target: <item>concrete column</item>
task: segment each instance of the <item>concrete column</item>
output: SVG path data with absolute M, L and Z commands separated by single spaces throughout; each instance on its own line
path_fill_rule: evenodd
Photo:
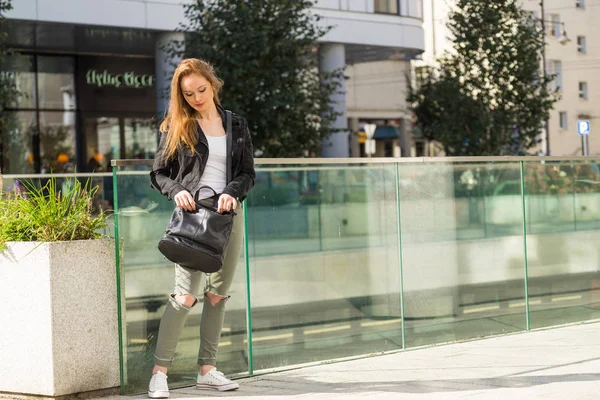
M 345 132 L 335 133 L 323 141 L 322 148 L 322 153 L 323 157 L 334 157 L 345 158 L 349 157 L 349 135 L 347 131 L 348 127 L 345 94 L 345 83 L 342 83 L 342 93 L 333 95 L 331 99 L 336 111 L 341 111 L 342 113 L 333 124 L 334 127 L 345 130 Z M 322 44 L 320 50 L 320 65 L 321 71 L 326 72 L 345 67 L 345 48 L 343 44 Z
M 164 51 L 164 48 L 171 43 L 178 42 L 179 49 L 183 50 L 185 45 L 184 41 L 185 37 L 184 33 L 180 32 L 166 32 L 158 35 L 156 44 L 155 55 L 156 84 L 157 100 L 157 115 L 159 122 L 164 116 L 168 108 L 171 79 L 175 68 L 182 58 L 173 56 Z

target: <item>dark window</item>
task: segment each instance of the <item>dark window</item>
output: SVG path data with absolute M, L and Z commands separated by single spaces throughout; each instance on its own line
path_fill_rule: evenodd
M 577 44 L 578 52 L 581 54 L 586 54 L 587 52 L 587 47 L 586 40 L 585 36 L 578 36 L 577 39 Z
M 380 13 L 397 14 L 395 15 L 399 14 L 399 11 L 398 0 L 375 0 L 375 12 Z
M 424 157 L 425 155 L 425 143 L 421 141 L 418 141 L 415 143 L 416 157 Z
M 393 157 L 394 155 L 394 149 L 393 142 L 388 140 L 389 141 L 385 141 L 384 146 L 384 157 Z

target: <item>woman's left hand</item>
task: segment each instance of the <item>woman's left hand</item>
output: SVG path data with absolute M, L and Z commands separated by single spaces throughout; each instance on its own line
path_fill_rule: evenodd
M 222 213 L 226 211 L 230 211 L 235 210 L 237 206 L 237 202 L 235 198 L 227 194 L 222 194 L 219 198 L 218 203 L 218 207 L 217 211 L 218 213 Z

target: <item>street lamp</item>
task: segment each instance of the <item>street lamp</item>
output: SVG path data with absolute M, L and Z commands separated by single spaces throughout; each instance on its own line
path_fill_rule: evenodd
M 571 41 L 569 37 L 568 37 L 564 28 L 564 23 L 562 23 L 562 27 L 563 27 L 562 33 L 559 39 L 559 43 L 562 45 L 566 45 L 567 44 Z
M 552 21 L 546 21 L 544 18 L 545 15 L 544 10 L 544 0 L 540 0 L 541 14 L 541 18 L 537 21 L 541 22 L 541 26 L 543 34 L 544 44 L 542 51 L 542 58 L 543 74 L 544 80 L 547 76 L 546 65 L 546 56 L 545 52 L 546 42 L 546 35 L 545 22 L 554 23 L 556 22 Z M 549 126 L 549 118 L 546 118 L 544 128 L 545 132 L 546 156 L 550 156 L 550 149 Z M 559 42 L 561 45 L 565 45 L 571 41 L 568 37 L 564 28 L 564 22 L 561 22 L 562 30 L 561 36 L 559 38 Z

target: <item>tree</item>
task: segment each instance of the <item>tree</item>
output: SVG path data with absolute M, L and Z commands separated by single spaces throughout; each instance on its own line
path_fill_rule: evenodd
M 540 143 L 540 135 L 550 110 L 558 99 L 558 94 L 548 90 L 548 84 L 553 80 L 553 76 L 542 76 L 541 71 L 541 55 L 544 44 L 544 35 L 533 16 L 518 6 L 516 0 L 457 0 L 456 8 L 451 12 L 448 26 L 454 39 L 452 51 L 445 54 L 438 62 L 437 67 L 424 67 L 417 78 L 417 85 L 409 87 L 409 102 L 416 118 L 416 125 L 427 139 L 437 141 L 442 144 L 447 155 L 456 156 L 515 155 L 526 154 Z
M 320 17 L 310 12 L 315 0 L 196 0 L 185 6 L 186 23 L 180 29 L 186 33 L 185 50 L 181 51 L 177 42 L 169 47 L 170 52 L 177 56 L 203 58 L 213 64 L 219 77 L 225 81 L 222 94 L 223 106 L 247 116 L 253 137 L 253 143 L 258 155 L 270 157 L 294 157 L 320 153 L 322 139 L 336 131 L 331 125 L 338 115 L 330 101 L 330 95 L 340 92 L 343 75 L 343 69 L 324 74 L 319 71 L 317 40 L 325 35 L 331 27 L 324 28 L 318 25 Z

